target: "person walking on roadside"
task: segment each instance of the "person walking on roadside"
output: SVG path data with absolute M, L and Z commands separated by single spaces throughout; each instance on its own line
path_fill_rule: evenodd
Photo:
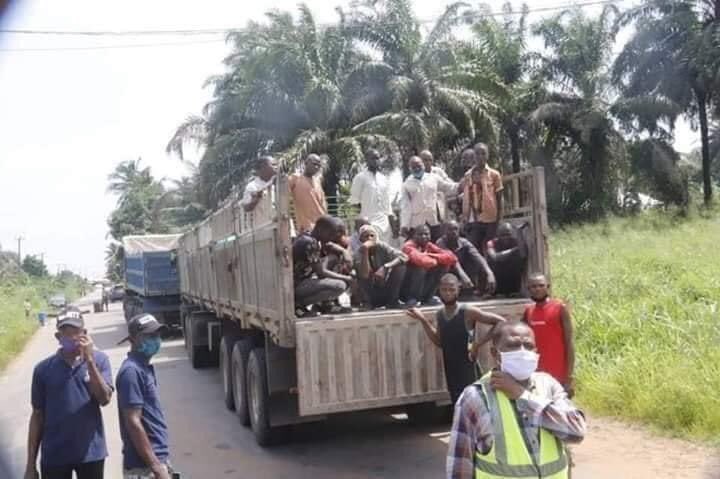
M 533 332 L 528 325 L 520 321 L 502 323 L 493 334 L 492 353 L 500 366 L 464 390 L 456 405 L 450 437 L 446 466 L 446 479 L 491 479 L 525 477 L 556 479 L 569 478 L 569 462 L 564 443 L 579 443 L 584 437 L 586 429 L 585 415 L 572 404 L 562 386 L 550 375 L 536 371 L 538 360 Z
M 132 318 L 128 323 L 128 336 L 117 344 L 129 341 L 132 346 L 118 373 L 116 381 L 121 437 L 123 445 L 123 479 L 170 479 L 172 470 L 169 461 L 168 428 L 160 402 L 157 379 L 154 367 L 149 363 L 161 346 L 161 332 L 166 328 L 151 314 L 140 314 Z
M 442 349 L 446 381 L 452 403 L 455 404 L 463 390 L 477 379 L 475 364 L 480 346 L 491 338 L 488 334 L 482 335 L 477 324 L 486 324 L 494 327 L 506 320 L 502 317 L 458 302 L 460 291 L 460 282 L 454 274 L 446 274 L 441 280 L 439 290 L 441 299 L 444 306 L 437 312 L 434 326 L 419 309 L 415 308 L 408 309 L 407 314 L 421 323 L 427 335 L 433 344 Z M 472 346 L 468 350 L 469 338 L 472 338 Z
M 410 175 L 403 184 L 400 197 L 401 233 L 406 238 L 410 237 L 413 229 L 426 224 L 430 229 L 432 241 L 436 241 L 442 234 L 442 227 L 438 215 L 437 200 L 439 192 L 450 195 L 457 191 L 457 184 L 450 181 L 446 181 L 435 174 L 427 174 L 422 159 L 414 155 L 409 161 Z
M 25 319 L 30 319 L 30 317 L 32 306 L 28 298 L 24 301 L 24 305 Z
M 466 224 L 466 230 L 468 237 L 480 252 L 486 253 L 486 242 L 495 236 L 498 223 L 502 216 L 502 194 L 503 186 L 502 177 L 498 171 L 489 167 L 487 163 L 489 155 L 487 145 L 479 143 L 472 149 L 466 149 L 462 155 L 464 163 L 470 161 L 474 156 L 475 166 L 468 171 L 462 181 L 463 194 L 462 207 L 463 220 Z
M 396 222 L 392 207 L 392 200 L 390 194 L 390 184 L 387 177 L 380 170 L 380 153 L 374 149 L 369 149 L 365 155 L 367 170 L 357 173 L 352 182 L 349 204 L 360 206 L 360 216 L 367 218 L 377 231 L 380 240 L 387 243 L 392 237 L 392 223 Z
M 549 374 L 562 384 L 570 398 L 574 397 L 575 389 L 574 373 L 575 359 L 575 352 L 573 332 L 573 326 L 570 313 L 566 305 L 562 302 L 549 296 L 549 284 L 545 276 L 539 272 L 530 276 L 528 283 L 528 288 L 534 304 L 527 306 L 522 319 L 533 329 L 538 352 L 540 356 L 538 370 Z
M 43 479 L 71 479 L 74 471 L 78 479 L 102 479 L 104 475 L 104 460 L 108 456 L 100 407 L 109 404 L 113 392 L 110 362 L 106 354 L 94 349 L 93 341 L 87 333 L 82 316 L 79 312 L 65 310 L 58 318 L 55 336 L 61 346 L 57 352 L 36 365 L 33 372 L 31 393 L 32 413 L 29 425 L 28 447 L 25 479 L 38 479 L 37 458 L 40 451 L 40 470 Z
M 322 159 L 316 154 L 309 154 L 305 160 L 302 174 L 295 173 L 289 177 L 288 185 L 294 205 L 297 235 L 312 231 L 318 218 L 326 214 L 328 210 L 325 194 L 320 181 L 319 174 L 322 168 Z

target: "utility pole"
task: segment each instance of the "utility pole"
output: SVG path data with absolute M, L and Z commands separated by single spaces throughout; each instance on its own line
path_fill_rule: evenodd
M 16 239 L 18 243 L 17 249 L 18 259 L 19 264 L 22 265 L 21 245 L 22 241 L 26 239 L 21 235 L 19 235 Z

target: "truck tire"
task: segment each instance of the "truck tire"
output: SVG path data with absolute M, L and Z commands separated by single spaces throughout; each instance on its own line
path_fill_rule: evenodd
M 257 444 L 263 447 L 269 446 L 276 443 L 278 439 L 278 430 L 270 426 L 269 398 L 267 380 L 265 352 L 263 348 L 255 348 L 251 352 L 248 364 L 247 374 L 248 396 L 248 403 L 252 428 Z
M 191 364 L 194 369 L 199 369 L 208 367 L 213 365 L 214 356 L 206 345 L 196 345 L 195 343 L 200 327 L 206 326 L 205 322 L 201 320 L 193 320 L 192 315 L 188 320 L 188 330 L 189 334 L 187 338 L 188 344 L 188 353 Z
M 233 385 L 233 379 L 232 356 L 234 344 L 237 340 L 236 336 L 232 335 L 224 335 L 221 340 L 219 350 L 219 362 L 223 386 L 223 396 L 226 407 L 230 410 L 234 410 L 235 408 Z
M 247 371 L 250 354 L 253 348 L 253 344 L 251 338 L 244 338 L 236 341 L 233 347 L 232 354 L 233 397 L 235 408 L 235 412 L 243 426 L 250 426 L 250 419 L 248 395 Z
M 188 322 L 188 317 L 189 315 L 183 312 L 181 318 L 182 331 L 184 343 L 184 347 L 187 351 L 189 347 L 189 343 L 188 339 L 189 335 Z

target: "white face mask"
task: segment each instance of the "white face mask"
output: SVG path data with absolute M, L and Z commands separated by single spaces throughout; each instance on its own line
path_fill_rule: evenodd
M 539 359 L 539 355 L 535 352 L 522 348 L 518 350 L 506 352 L 500 352 L 500 356 L 501 362 L 500 366 L 502 371 L 510 375 L 517 380 L 522 381 L 529 379 L 532 373 L 536 371 Z

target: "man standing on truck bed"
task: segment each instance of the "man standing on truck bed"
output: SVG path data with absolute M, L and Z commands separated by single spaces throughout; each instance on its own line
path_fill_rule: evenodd
M 292 174 L 289 178 L 288 183 L 294 206 L 297 233 L 307 232 L 312 231 L 316 221 L 323 215 L 327 214 L 327 204 L 324 191 L 323 191 L 319 175 L 322 168 L 322 159 L 316 154 L 309 154 L 305 160 L 302 174 Z
M 440 290 L 440 297 L 445 306 L 436 313 L 436 325 L 432 324 L 418 308 L 411 308 L 406 312 L 409 316 L 420 321 L 430 340 L 438 347 L 442 349 L 445 371 L 446 382 L 452 403 L 455 404 L 463 390 L 477 379 L 475 364 L 480 346 L 490 339 L 490 333 L 486 335 L 481 335 L 476 325 L 480 323 L 494 326 L 505 321 L 501 316 L 474 308 L 458 302 L 460 291 L 460 285 L 458 279 L 453 274 L 447 274 L 441 279 Z M 473 341 L 472 346 L 468 352 L 469 338 L 472 334 Z
M 367 217 L 376 230 L 381 240 L 385 242 L 391 241 L 392 233 L 391 225 L 395 220 L 391 204 L 389 179 L 379 170 L 380 162 L 380 153 L 374 149 L 369 149 L 365 154 L 367 170 L 357 174 L 353 180 L 351 188 L 350 204 L 361 206 L 360 216 Z
M 351 276 L 342 274 L 329 270 L 326 266 L 327 262 L 322 256 L 322 244 L 334 245 L 333 241 L 336 237 L 338 232 L 338 224 L 335 218 L 325 215 L 319 217 L 312 233 L 305 232 L 296 238 L 293 244 L 293 273 L 296 316 L 301 317 L 329 311 L 318 311 L 323 307 L 331 303 L 344 293 L 353 280 Z M 308 311 L 307 307 L 318 305 L 312 311 Z
M 498 222 L 501 217 L 503 208 L 502 195 L 503 186 L 502 177 L 498 171 L 489 167 L 487 163 L 489 155 L 488 148 L 484 143 L 478 143 L 473 150 L 464 150 L 463 155 L 463 162 L 468 161 L 474 154 L 475 160 L 475 166 L 465 174 L 462 182 L 463 188 L 463 196 L 462 209 L 463 219 L 466 224 L 466 231 L 469 238 L 484 255 L 486 246 L 486 242 L 495 236 Z
M 246 213 L 253 213 L 253 218 L 269 219 L 271 212 L 266 210 L 267 208 L 264 203 L 259 205 L 260 201 L 265 195 L 275 178 L 276 172 L 276 164 L 274 158 L 270 156 L 262 156 L 255 162 L 255 175 L 247 185 L 240 203 Z M 271 196 L 273 191 L 270 191 Z

